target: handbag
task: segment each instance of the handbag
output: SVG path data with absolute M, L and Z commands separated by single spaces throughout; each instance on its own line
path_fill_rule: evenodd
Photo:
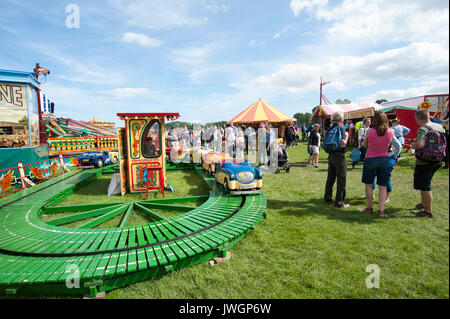
M 358 148 L 354 148 L 351 153 L 350 152 L 349 158 L 353 160 L 351 161 L 358 162 L 360 161 L 361 152 Z

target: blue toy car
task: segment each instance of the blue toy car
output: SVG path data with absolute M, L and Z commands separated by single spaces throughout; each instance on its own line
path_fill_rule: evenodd
M 237 195 L 246 194 L 257 194 L 261 193 L 263 172 L 261 170 L 255 167 L 250 162 L 245 162 L 238 164 L 225 162 L 224 164 L 217 163 L 215 178 L 218 183 L 222 184 L 225 190 L 225 193 Z
M 78 155 L 78 164 L 81 166 L 95 166 L 99 168 L 112 163 L 112 161 L 107 151 L 100 152 L 92 151 L 93 152 L 88 152 Z

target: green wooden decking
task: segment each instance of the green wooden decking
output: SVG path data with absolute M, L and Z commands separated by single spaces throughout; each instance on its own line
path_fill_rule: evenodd
M 211 177 L 206 177 L 199 166 L 190 166 L 200 174 L 211 189 L 209 196 L 198 196 L 142 201 L 54 206 L 78 189 L 95 180 L 105 168 L 72 172 L 52 179 L 31 188 L 0 199 L 0 293 L 89 294 L 93 296 L 102 291 L 106 291 L 157 276 L 223 255 L 260 222 L 265 216 L 266 202 L 265 195 L 227 196 Z M 126 227 L 127 221 L 134 208 L 151 217 L 153 221 L 145 225 Z M 93 228 L 120 214 L 124 214 L 118 228 L 97 229 Z M 167 219 L 156 213 L 154 209 L 166 209 L 185 212 L 175 217 Z M 70 212 L 71 214 L 44 222 L 40 218 L 41 214 Z M 208 198 L 200 207 L 178 205 L 183 203 Z M 65 224 L 88 219 L 76 228 L 66 228 Z

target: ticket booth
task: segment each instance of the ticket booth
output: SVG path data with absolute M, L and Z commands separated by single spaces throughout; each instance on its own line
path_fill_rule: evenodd
M 152 190 L 161 190 L 164 198 L 164 189 L 167 185 L 166 170 L 165 120 L 175 120 L 179 118 L 179 113 L 118 113 L 117 115 L 120 119 L 125 121 L 125 127 L 117 129 L 117 133 L 119 144 L 119 157 L 121 180 L 121 191 L 122 195 L 127 192 L 133 193 L 140 192 L 148 192 Z

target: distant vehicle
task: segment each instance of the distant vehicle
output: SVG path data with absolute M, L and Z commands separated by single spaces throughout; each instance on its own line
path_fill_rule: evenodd
M 215 177 L 217 182 L 223 185 L 225 193 L 237 195 L 246 194 L 257 194 L 261 193 L 263 172 L 261 170 L 255 167 L 250 162 L 244 162 L 239 164 L 231 163 L 216 163 L 216 170 Z
M 79 155 L 78 158 L 78 162 L 80 166 L 95 166 L 99 168 L 103 167 L 104 165 L 108 165 L 113 163 L 113 162 L 110 155 L 108 151 L 99 152 L 95 151 L 91 151 L 93 152 L 87 152 Z

